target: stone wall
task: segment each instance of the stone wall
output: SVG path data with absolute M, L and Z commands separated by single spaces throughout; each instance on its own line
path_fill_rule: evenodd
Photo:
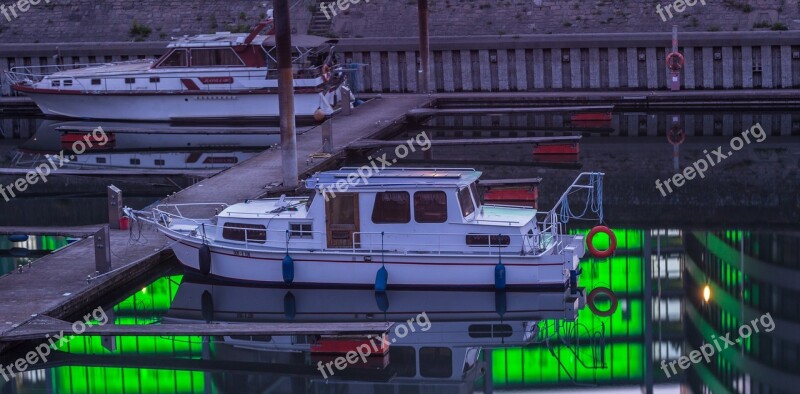
M 698 3 L 665 22 L 656 12 L 656 4 L 667 5 L 670 0 L 430 0 L 431 35 L 444 36 L 614 32 L 655 32 L 670 31 L 673 23 L 678 25 L 682 31 L 740 31 L 782 29 L 800 29 L 800 13 L 797 0 L 704 0 L 707 4 Z M 248 30 L 264 13 L 263 3 L 271 4 L 270 0 L 39 0 L 38 4 L 14 18 L 10 22 L 0 15 L 0 43 L 43 42 L 81 42 L 149 40 L 162 41 L 174 36 L 229 30 Z M 361 0 L 333 18 L 332 33 L 340 37 L 407 37 L 417 35 L 417 0 Z M 306 33 L 317 0 L 290 0 L 294 28 L 299 33 Z M 0 0 L 8 8 L 12 0 Z

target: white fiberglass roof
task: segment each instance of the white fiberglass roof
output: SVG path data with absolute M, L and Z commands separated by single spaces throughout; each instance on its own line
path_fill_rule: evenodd
M 351 180 L 349 187 L 382 187 L 392 186 L 396 187 L 403 186 L 467 186 L 480 178 L 481 172 L 468 168 L 443 169 L 431 168 L 392 168 L 380 170 L 376 173 L 367 172 L 365 167 L 347 167 L 339 170 L 322 172 L 312 175 L 306 182 L 306 187 L 310 189 L 333 186 L 338 182 Z

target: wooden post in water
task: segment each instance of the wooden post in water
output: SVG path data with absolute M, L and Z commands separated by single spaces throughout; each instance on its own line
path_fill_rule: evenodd
M 288 0 L 274 0 L 275 39 L 277 56 L 280 129 L 281 137 L 281 150 L 283 174 L 283 187 L 296 187 L 298 183 L 298 176 L 294 98 L 291 44 L 291 30 Z
M 421 93 L 429 93 L 429 41 L 428 10 L 428 0 L 418 0 L 418 7 L 420 50 L 420 61 L 421 70 L 419 87 Z

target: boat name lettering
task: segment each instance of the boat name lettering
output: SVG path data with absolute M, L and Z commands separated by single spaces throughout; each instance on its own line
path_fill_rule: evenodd
M 233 77 L 199 77 L 200 82 L 204 84 L 230 84 L 234 81 Z
M 234 250 L 234 256 L 248 257 L 252 256 L 250 254 L 250 252 L 246 251 Z

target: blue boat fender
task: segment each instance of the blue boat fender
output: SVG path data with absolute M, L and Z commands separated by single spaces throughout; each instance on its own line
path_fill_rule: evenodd
M 294 274 L 295 270 L 293 258 L 287 254 L 284 258 L 282 264 L 282 269 L 283 279 L 286 284 L 291 284 L 294 279 Z
M 375 287 L 375 292 L 385 292 L 387 288 L 388 282 L 388 272 L 384 265 L 376 272 Z
M 495 290 L 506 290 L 506 268 L 500 261 L 495 267 L 494 276 L 495 274 Z

